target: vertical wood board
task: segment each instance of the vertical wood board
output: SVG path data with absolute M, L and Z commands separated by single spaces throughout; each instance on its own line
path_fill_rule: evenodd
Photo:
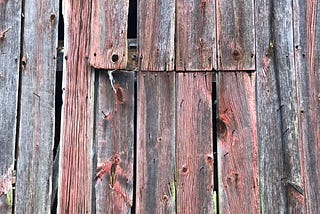
M 92 0 L 92 16 L 91 20 L 90 49 L 90 63 L 93 67 L 101 69 L 125 69 L 127 62 L 127 34 L 128 16 L 129 0 Z
M 217 44 L 218 70 L 255 70 L 255 39 L 254 10 L 254 0 L 217 0 Z
M 218 137 L 218 156 L 219 200 L 219 208 L 222 213 L 237 213 L 240 211 L 243 213 L 260 213 L 259 196 L 258 155 L 257 122 L 256 118 L 255 87 L 255 74 L 233 72 L 231 73 L 220 73 L 218 83 L 218 109 L 219 119 L 217 123 Z
M 89 40 L 91 8 L 91 1 L 77 0 L 65 0 L 63 13 L 65 26 L 64 33 L 65 31 L 65 53 L 63 85 L 64 92 L 61 127 L 62 126 L 60 146 L 60 164 L 58 198 L 58 213 L 91 213 L 92 205 L 92 188 L 93 180 L 92 159 L 93 111 L 93 93 L 92 88 L 93 78 L 87 57 L 89 53 Z
M 214 186 L 213 181 L 213 159 L 212 108 L 212 73 L 177 73 L 176 88 L 176 151 L 177 209 L 177 213 L 212 213 L 214 209 L 213 190 Z
M 177 0 L 177 11 L 176 48 L 176 71 L 211 71 L 212 69 L 216 69 L 216 46 L 215 1 L 211 0 Z
M 143 73 L 139 73 L 137 125 L 137 161 L 136 192 L 136 213 L 175 213 L 176 206 L 175 201 L 175 135 L 175 74 L 162 72 L 152 73 Z
M 97 100 L 96 121 L 97 139 L 95 147 L 97 148 L 97 175 L 95 183 L 96 213 L 130 213 L 133 202 L 133 180 L 134 173 L 133 169 L 134 157 L 134 101 L 135 95 L 134 84 L 135 72 L 113 72 L 113 76 L 115 84 L 116 94 L 111 85 L 107 72 L 99 71 L 98 99 Z
M 175 2 L 171 0 L 161 0 L 157 1 L 140 0 L 138 3 L 138 34 L 139 62 L 140 70 L 145 71 L 171 71 L 174 69 L 175 57 L 174 45 L 175 27 Z

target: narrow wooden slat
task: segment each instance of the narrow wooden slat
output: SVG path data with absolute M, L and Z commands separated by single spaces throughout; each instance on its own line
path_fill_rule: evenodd
M 255 70 L 255 49 L 254 6 L 254 0 L 217 0 L 217 28 L 218 70 Z
M 216 45 L 215 10 L 215 1 L 211 0 L 177 0 L 177 16 L 176 55 L 176 67 L 177 71 L 202 71 L 211 70 L 216 68 Z
M 140 70 L 145 71 L 172 71 L 174 68 L 175 59 L 174 46 L 175 24 L 175 2 L 171 0 L 160 0 L 156 1 L 140 0 L 138 3 L 138 26 L 139 60 Z
M 15 141 L 16 141 L 16 129 L 17 121 L 16 119 L 17 113 L 18 85 L 19 77 L 20 49 L 21 19 L 21 1 L 0 1 L 0 103 L 2 104 L 0 107 L 0 146 L 1 150 L 0 161 L 0 213 L 12 213 L 12 202 L 8 201 L 12 192 L 12 174 L 14 167 Z
M 213 154 L 212 113 L 212 73 L 177 73 L 176 96 L 176 114 L 177 119 L 176 126 L 176 151 L 177 195 L 177 213 L 213 213 L 214 208 L 213 191 Z
M 263 213 L 280 213 L 284 212 L 303 213 L 304 205 L 303 199 L 301 169 L 298 133 L 298 117 L 296 77 L 294 63 L 294 58 L 292 1 L 287 0 L 283 1 L 272 1 L 258 0 L 256 3 L 256 32 L 260 32 L 257 38 L 257 109 L 259 133 L 259 149 L 260 183 L 262 210 Z
M 92 0 L 92 14 L 91 25 L 90 48 L 90 64 L 96 68 L 105 69 L 125 69 L 127 62 L 127 28 L 128 16 L 129 0 Z
M 320 197 L 319 193 L 320 185 L 319 179 L 320 173 L 320 159 L 318 158 L 320 151 L 320 135 L 320 120 L 319 116 L 320 108 L 320 58 L 319 60 L 320 52 L 320 1 L 308 1 L 294 0 L 294 28 L 295 62 L 299 88 L 299 111 L 300 115 L 299 119 L 300 148 L 302 160 L 305 196 L 305 206 L 306 208 L 305 213 L 315 213 L 319 212 Z
M 92 203 L 92 187 L 93 181 L 92 156 L 93 122 L 93 90 L 92 86 L 93 80 L 87 57 L 89 52 L 89 41 L 91 5 L 91 1 L 85 0 L 63 0 L 64 8 L 63 12 L 65 27 L 64 31 L 65 41 L 65 55 L 63 85 L 64 91 L 64 95 L 62 111 L 60 151 L 60 163 L 58 197 L 58 213 L 91 213 Z
M 175 137 L 175 73 L 170 73 L 158 72 L 156 73 L 139 73 L 137 125 L 137 168 L 136 191 L 136 213 L 174 213 L 175 211 Z
M 114 80 L 115 93 L 110 82 L 108 74 L 102 71 L 99 74 L 98 97 L 97 101 L 98 107 L 96 111 L 97 153 L 97 174 L 95 186 L 96 197 L 96 213 L 130 213 L 133 202 L 133 173 L 134 151 L 134 96 L 135 92 L 134 87 L 135 76 L 134 72 L 125 72 L 121 71 L 112 73 Z M 119 157 L 119 160 L 114 159 Z M 112 182 L 113 178 L 116 181 Z M 115 162 L 120 161 L 120 163 Z
M 219 119 L 217 123 L 218 137 L 218 159 L 219 197 L 220 211 L 223 213 L 259 213 L 260 208 L 259 201 L 258 153 L 257 126 L 256 114 L 255 81 L 255 74 L 241 73 L 231 72 L 233 73 L 220 73 L 218 84 L 218 109 Z
M 21 102 L 17 166 L 17 174 L 15 212 L 20 213 L 46 213 L 50 212 L 51 196 L 52 159 L 54 136 L 54 111 L 56 64 L 56 53 L 58 30 L 57 31 L 58 19 L 58 2 L 46 0 L 40 2 L 36 0 L 25 0 L 23 43 L 21 82 Z

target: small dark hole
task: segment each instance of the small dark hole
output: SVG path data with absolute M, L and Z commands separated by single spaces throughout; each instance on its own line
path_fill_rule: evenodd
M 112 62 L 117 62 L 119 60 L 119 56 L 117 54 L 113 54 L 111 60 L 112 58 Z

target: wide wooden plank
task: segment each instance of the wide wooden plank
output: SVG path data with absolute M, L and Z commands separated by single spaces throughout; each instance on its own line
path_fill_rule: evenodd
M 255 49 L 254 6 L 254 0 L 217 0 L 217 28 L 218 70 L 255 70 Z
M 149 73 L 139 73 L 138 92 L 137 131 L 137 160 L 136 199 L 136 213 L 175 213 L 175 190 L 176 186 L 175 181 L 175 74 L 165 72 Z
M 320 1 L 308 1 L 294 0 L 294 27 L 295 63 L 298 80 L 299 90 L 299 125 L 301 160 L 302 160 L 305 196 L 305 206 L 306 208 L 305 213 L 315 213 L 319 212 L 320 197 L 319 193 L 320 185 L 319 179 L 320 173 L 320 161 L 319 157 L 320 149 L 320 119 L 319 115 L 320 111 L 320 57 Z
M 258 159 L 257 119 L 256 118 L 255 74 L 235 72 L 230 73 L 219 73 L 217 94 L 218 100 L 218 112 L 219 118 L 217 123 L 218 137 L 218 168 L 219 190 L 219 208 L 222 213 L 250 213 L 260 213 L 259 194 Z
M 160 0 L 156 1 L 140 0 L 138 3 L 138 28 L 139 60 L 140 70 L 145 71 L 171 71 L 174 69 L 175 57 L 174 43 L 175 29 L 175 1 L 171 0 Z
M 177 73 L 176 96 L 176 116 L 177 120 L 176 125 L 176 164 L 177 182 L 176 186 L 177 192 L 177 213 L 213 213 L 215 207 L 213 197 L 214 189 L 213 178 L 213 144 L 212 123 L 213 119 L 212 114 L 212 73 L 187 73 Z
M 135 72 L 118 71 L 113 73 L 115 92 L 111 84 L 108 73 L 100 71 L 98 83 L 99 82 L 97 95 L 96 124 L 96 136 L 97 141 L 95 146 L 97 150 L 97 171 L 95 187 L 96 199 L 96 213 L 130 213 L 133 202 L 133 179 L 134 173 L 133 169 L 134 157 L 134 116 L 135 108 L 134 104 L 135 92 L 134 86 L 135 78 Z
M 56 65 L 56 52 L 58 31 L 57 27 L 58 23 L 58 2 L 46 0 L 41 2 L 36 0 L 28 0 L 24 2 L 24 27 L 22 49 L 23 50 L 21 63 L 22 67 L 21 78 L 21 98 L 19 134 L 17 165 L 17 177 L 15 201 L 15 212 L 20 213 L 46 213 L 50 212 L 51 198 L 52 158 L 54 138 L 54 111 Z
M 129 0 L 92 0 L 92 13 L 91 24 L 90 47 L 90 64 L 96 68 L 105 69 L 125 69 L 127 62 L 127 34 L 128 16 Z
M 60 151 L 60 163 L 58 197 L 58 213 L 91 213 L 92 207 L 92 197 L 93 175 L 92 163 L 93 115 L 93 88 L 92 86 L 94 78 L 88 61 L 90 28 L 91 1 L 87 0 L 63 0 L 64 8 L 63 14 L 65 26 L 64 33 L 65 57 L 64 66 L 63 87 L 64 91 L 62 113 Z
M 282 213 L 284 212 L 303 213 L 304 203 L 300 161 L 298 131 L 298 117 L 296 77 L 294 63 L 294 58 L 292 1 L 287 0 L 283 1 L 274 1 L 258 0 L 256 3 L 256 32 L 260 32 L 257 38 L 257 109 L 259 133 L 259 149 L 260 183 L 262 210 L 263 213 Z
M 16 140 L 17 110 L 19 71 L 20 57 L 20 50 L 21 18 L 21 1 L 0 1 L 0 103 L 2 104 L 0 107 L 0 146 L 1 150 L 0 161 L 0 213 L 12 213 L 12 201 L 9 200 L 12 193 L 12 174 L 14 167 L 15 142 Z
M 176 51 L 176 67 L 177 71 L 203 71 L 216 69 L 216 34 L 215 15 L 216 17 L 215 8 L 215 1 L 211 0 L 177 0 L 177 10 Z

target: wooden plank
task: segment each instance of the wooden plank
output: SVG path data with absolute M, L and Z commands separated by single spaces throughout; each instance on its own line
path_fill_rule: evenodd
M 140 0 L 138 3 L 138 28 L 139 60 L 140 70 L 145 71 L 171 71 L 174 69 L 175 57 L 174 43 L 175 27 L 175 2 L 172 0 L 160 0 L 156 1 Z
M 107 72 L 99 72 L 97 103 L 98 104 L 96 112 L 97 134 L 97 174 L 95 186 L 96 197 L 96 213 L 130 213 L 133 202 L 133 179 L 134 173 L 133 169 L 134 155 L 134 118 L 135 108 L 134 104 L 135 90 L 134 88 L 135 76 L 134 72 L 117 71 L 112 73 L 114 80 L 115 93 L 113 89 Z
M 258 149 L 255 88 L 255 74 L 247 73 L 231 72 L 233 73 L 220 73 L 218 84 L 218 109 L 219 119 L 217 123 L 218 137 L 218 168 L 219 190 L 219 206 L 221 213 L 248 213 L 260 213 L 259 194 L 258 159 Z
M 103 69 L 125 69 L 127 62 L 127 28 L 128 16 L 129 0 L 92 0 L 92 15 L 91 22 L 90 51 L 90 64 L 96 68 Z
M 257 38 L 257 104 L 259 135 L 259 149 L 260 183 L 262 210 L 263 213 L 283 213 L 287 212 L 302 213 L 304 208 L 303 202 L 304 198 L 302 190 L 302 183 L 299 148 L 298 129 L 298 117 L 296 77 L 294 63 L 294 58 L 292 1 L 287 0 L 283 1 L 274 1 L 258 0 L 256 3 L 256 32 L 260 32 Z
M 65 57 L 64 66 L 63 89 L 64 89 L 61 125 L 62 129 L 60 145 L 60 163 L 58 197 L 58 213 L 91 213 L 92 205 L 92 197 L 93 175 L 92 163 L 93 115 L 93 84 L 94 80 L 93 73 L 89 65 L 87 57 L 89 52 L 90 20 L 92 2 L 85 0 L 63 0 L 64 8 L 63 14 L 65 26 L 64 33 Z
M 217 0 L 217 24 L 218 66 L 218 70 L 255 70 L 255 45 L 254 4 L 254 0 Z
M 216 44 L 215 5 L 215 1 L 211 0 L 177 0 L 177 10 L 176 51 L 176 69 L 179 71 L 209 71 L 216 68 Z
M 15 143 L 16 141 L 17 110 L 19 71 L 20 54 L 21 14 L 21 1 L 0 1 L 0 95 L 0 103 L 3 103 L 0 107 L 0 146 L 1 150 L 0 161 L 0 213 L 12 213 L 12 203 L 6 199 L 9 199 L 12 192 L 12 173 L 14 166 Z
M 162 72 L 152 73 L 139 73 L 137 125 L 137 169 L 136 192 L 136 213 L 175 213 L 175 151 L 175 74 Z
M 214 186 L 213 181 L 213 148 L 212 119 L 212 73 L 177 73 L 176 96 L 176 115 L 177 119 L 176 126 L 176 142 L 177 198 L 177 213 L 213 213 L 214 208 L 213 191 Z
M 320 1 L 308 1 L 294 0 L 294 27 L 295 63 L 299 89 L 299 126 L 301 158 L 303 168 L 303 172 L 305 196 L 305 213 L 315 213 L 319 212 L 320 197 L 319 193 L 320 185 L 319 179 L 320 173 L 320 160 L 318 156 L 320 152 L 320 139 L 319 135 L 320 131 L 320 122 L 319 113 L 320 105 L 319 101 L 320 95 L 320 26 Z
M 22 49 L 23 50 L 21 64 L 22 64 L 21 81 L 20 119 L 17 164 L 17 177 L 15 201 L 15 212 L 20 213 L 46 213 L 50 212 L 51 199 L 52 171 L 52 152 L 54 140 L 54 113 L 56 62 L 56 52 L 58 31 L 57 27 L 58 23 L 58 1 L 45 1 L 29 0 L 24 2 L 24 25 Z

